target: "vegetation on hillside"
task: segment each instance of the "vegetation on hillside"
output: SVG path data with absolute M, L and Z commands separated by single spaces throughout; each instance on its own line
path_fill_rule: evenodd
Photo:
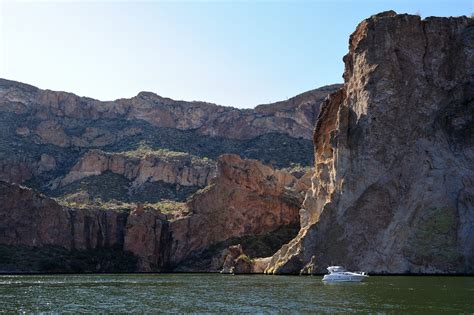
M 189 210 L 185 203 L 172 200 L 161 200 L 157 202 L 126 202 L 114 199 L 104 200 L 97 198 L 91 199 L 87 192 L 82 191 L 54 198 L 58 203 L 69 208 L 84 209 L 104 209 L 120 211 L 129 211 L 135 209 L 140 205 L 145 209 L 150 209 L 158 211 L 164 214 L 176 216 L 181 216 L 189 214 Z
M 78 202 L 90 203 L 90 201 L 99 200 L 106 202 L 114 201 L 125 203 L 143 203 L 147 202 L 154 203 L 164 200 L 184 201 L 190 195 L 200 188 L 197 186 L 182 186 L 175 184 L 160 182 L 148 182 L 144 184 L 138 189 L 133 187 L 132 182 L 123 176 L 110 172 L 106 172 L 100 175 L 90 176 L 82 179 L 49 193 L 50 196 Z
M 268 134 L 249 140 L 239 140 L 199 135 L 193 130 L 186 131 L 169 128 L 157 128 L 144 121 L 119 119 L 102 119 L 98 120 L 82 119 L 73 119 L 57 117 L 68 137 L 82 138 L 89 130 L 103 130 L 97 133 L 97 139 L 90 139 L 83 143 L 105 143 L 101 146 L 87 146 L 68 145 L 61 147 L 46 143 L 38 136 L 33 131 L 40 122 L 39 118 L 27 114 L 19 115 L 3 111 L 0 116 L 0 159 L 30 167 L 31 177 L 21 184 L 41 192 L 48 196 L 57 198 L 61 202 L 76 207 L 109 207 L 115 209 L 123 209 L 134 203 L 155 203 L 163 200 L 184 201 L 200 188 L 196 186 L 183 186 L 161 182 L 147 182 L 138 189 L 134 188 L 129 180 L 123 176 L 107 172 L 100 175 L 87 177 L 64 187 L 57 187 L 58 179 L 64 177 L 86 152 L 92 149 L 139 158 L 154 156 L 168 160 L 188 158 L 196 165 L 211 165 L 223 153 L 234 153 L 246 158 L 257 159 L 266 164 L 272 164 L 275 168 L 290 167 L 294 164 L 303 166 L 312 164 L 312 144 L 310 140 L 302 139 L 295 139 L 283 134 Z M 51 170 L 38 172 L 37 167 L 43 153 L 54 159 L 56 167 Z M 128 134 L 123 130 L 135 130 L 136 132 Z M 20 134 L 16 134 L 17 130 L 26 130 Z
M 115 154 L 122 155 L 126 157 L 143 159 L 149 157 L 156 157 L 166 161 L 170 161 L 185 159 L 189 159 L 193 165 L 200 166 L 210 166 L 216 163 L 215 161 L 206 157 L 201 157 L 187 153 L 187 152 L 174 151 L 164 148 L 154 148 L 144 141 L 141 141 L 138 145 L 138 147 L 133 150 L 114 153 Z

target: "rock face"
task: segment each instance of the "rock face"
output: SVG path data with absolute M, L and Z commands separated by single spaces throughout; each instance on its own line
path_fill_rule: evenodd
M 48 196 L 68 198 L 75 195 L 89 195 L 82 200 L 105 201 L 116 199 L 125 202 L 157 202 L 166 199 L 183 201 L 198 189 L 207 185 L 215 173 L 216 161 L 221 154 L 232 153 L 281 168 L 299 165 L 306 167 L 312 164 L 312 151 L 311 134 L 321 101 L 326 94 L 337 89 L 339 85 L 328 86 L 304 93 L 286 101 L 258 106 L 253 109 L 239 109 L 201 102 L 174 101 L 145 91 L 133 98 L 103 102 L 69 93 L 44 90 L 22 83 L 0 79 L 0 180 L 28 186 Z M 109 182 L 111 189 L 104 188 Z
M 159 96 L 150 92 L 141 92 L 133 98 L 104 102 L 84 97 L 79 97 L 71 93 L 42 90 L 29 85 L 0 78 L 0 109 L 20 115 L 28 113 L 42 121 L 36 126 L 22 126 L 17 129 L 17 135 L 36 134 L 44 142 L 62 147 L 75 146 L 102 146 L 113 143 L 119 138 L 140 131 L 133 128 L 123 130 L 118 134 L 114 134 L 105 129 L 93 127 L 86 128 L 79 134 L 74 135 L 66 131 L 71 127 L 67 125 L 68 120 L 108 120 L 112 119 L 143 120 L 156 127 L 175 128 L 182 130 L 194 130 L 203 135 L 237 139 L 251 139 L 267 133 L 283 133 L 295 137 L 311 138 L 311 131 L 322 99 L 329 93 L 337 89 L 340 85 L 330 85 L 301 94 L 288 100 L 272 104 L 258 106 L 254 109 L 239 110 L 235 108 L 219 106 L 211 103 L 177 101 Z
M 224 250 L 222 254 L 222 257 L 224 261 L 222 265 L 222 269 L 220 273 L 232 274 L 237 273 L 250 273 L 251 269 L 250 259 L 246 257 L 240 244 L 231 246 Z
M 59 246 L 69 250 L 96 250 L 113 248 L 133 253 L 139 258 L 135 271 L 152 271 L 161 270 L 167 262 L 166 250 L 169 244 L 168 235 L 169 217 L 153 209 L 144 209 L 140 205 L 135 209 L 118 209 L 112 210 L 100 208 L 90 209 L 63 207 L 55 201 L 30 189 L 0 181 L 0 245 L 23 246 L 39 248 L 46 246 Z
M 102 261 L 108 261 L 104 252 L 113 255 L 118 251 L 130 259 L 129 251 L 138 257 L 138 271 L 168 270 L 187 259 L 188 255 L 206 249 L 209 245 L 237 236 L 248 236 L 264 234 L 298 221 L 298 209 L 302 200 L 300 192 L 308 185 L 306 180 L 298 180 L 291 175 L 262 165 L 255 161 L 246 162 L 236 157 L 225 157 L 219 164 L 225 173 L 217 174 L 218 157 L 224 153 L 234 153 L 282 168 L 304 169 L 312 163 L 310 138 L 321 100 L 341 85 L 328 86 L 301 94 L 286 101 L 258 106 L 254 109 L 239 109 L 200 102 L 176 101 L 147 92 L 141 92 L 134 98 L 103 102 L 69 93 L 44 90 L 22 83 L 0 79 L 0 181 L 24 185 L 33 189 L 2 183 L 0 194 L 0 246 L 27 246 L 31 248 L 57 246 L 70 251 L 94 251 Z M 293 235 L 296 223 L 287 231 L 285 242 Z M 192 197 L 196 190 L 207 187 Z M 276 248 L 266 246 L 273 253 Z M 190 198 L 188 205 L 182 202 Z
M 161 152 L 153 151 L 147 154 L 138 155 L 133 155 L 121 153 L 110 153 L 97 150 L 91 150 L 82 157 L 77 164 L 73 166 L 69 173 L 60 181 L 60 186 L 64 186 L 86 177 L 103 174 L 108 171 L 121 175 L 133 182 L 133 186 L 137 187 L 142 185 L 147 182 L 152 182 L 161 181 L 166 183 L 177 184 L 184 186 L 197 186 L 202 187 L 206 186 L 215 175 L 216 171 L 215 165 L 212 161 L 202 159 L 188 154 L 175 152 L 171 153 L 165 151 Z
M 392 11 L 373 16 L 360 23 L 350 38 L 349 52 L 345 57 L 344 87 L 326 100 L 319 115 L 314 135 L 316 169 L 313 179 L 313 188 L 308 192 L 302 211 L 302 227 L 298 236 L 274 255 L 266 271 L 270 273 L 296 273 L 300 271 L 323 272 L 327 265 L 340 264 L 350 268 L 377 273 L 474 273 L 474 25 L 474 20 L 466 17 L 452 18 L 428 18 L 422 21 L 419 16 L 399 15 Z
M 254 160 L 244 160 L 234 155 L 225 155 L 218 161 L 218 173 L 212 184 L 194 195 L 188 203 L 184 215 L 166 215 L 157 210 L 139 205 L 132 209 L 128 208 L 111 210 L 98 207 L 94 208 L 77 208 L 62 206 L 55 201 L 30 189 L 0 181 L 0 245 L 40 247 L 51 245 L 59 246 L 71 250 L 82 250 L 116 248 L 133 254 L 139 257 L 137 271 L 169 270 L 195 252 L 204 249 L 218 242 L 238 236 L 263 234 L 298 221 L 298 213 L 303 197 L 299 180 L 284 171 L 277 171 Z M 238 261 L 239 270 L 244 273 L 250 265 L 247 261 Z
M 31 189 L 23 188 L 13 184 L 0 182 L 0 243 L 6 245 L 17 245 L 34 246 L 55 245 L 70 249 L 82 250 L 105 247 L 110 247 L 123 244 L 124 230 L 127 214 L 114 211 L 110 211 L 78 209 L 71 209 L 63 207 L 53 200 L 37 193 Z
M 221 273 L 230 274 L 242 274 L 259 273 L 263 273 L 267 267 L 270 261 L 271 257 L 251 259 L 246 254 L 240 244 L 234 245 L 227 248 L 218 256 L 218 260 L 223 260 L 223 263 L 219 265 L 223 268 L 219 272 Z
M 238 155 L 222 155 L 218 162 L 218 174 L 210 186 L 195 194 L 188 204 L 191 213 L 189 217 L 177 220 L 169 227 L 173 237 L 173 242 L 171 248 L 171 260 L 178 263 L 194 252 L 204 249 L 208 246 L 233 237 L 248 235 L 258 235 L 275 230 L 280 227 L 297 222 L 299 217 L 298 211 L 302 201 L 302 193 L 296 189 L 298 180 L 287 172 L 275 170 L 254 160 L 242 160 Z
M 123 250 L 131 252 L 140 258 L 137 267 L 139 271 L 151 271 L 162 270 L 168 263 L 166 254 L 168 246 L 168 229 L 169 223 L 164 215 L 150 211 L 145 211 L 140 206 L 131 212 L 127 219 L 127 223 L 125 227 L 125 234 Z

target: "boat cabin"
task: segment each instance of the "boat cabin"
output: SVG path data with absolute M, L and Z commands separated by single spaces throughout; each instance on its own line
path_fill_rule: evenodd
M 344 267 L 340 266 L 331 266 L 326 269 L 331 273 L 336 272 L 344 272 L 347 270 Z

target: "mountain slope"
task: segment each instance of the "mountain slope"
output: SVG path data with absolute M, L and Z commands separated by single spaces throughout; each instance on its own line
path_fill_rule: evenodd
M 91 155 L 99 156 L 93 150 L 100 149 L 104 155 L 130 155 L 138 150 L 147 151 L 146 154 L 161 151 L 175 156 L 189 154 L 208 161 L 208 171 L 213 175 L 218 156 L 225 153 L 233 153 L 279 167 L 287 167 L 293 164 L 307 166 L 312 163 L 312 144 L 309 140 L 321 100 L 330 92 L 335 90 L 340 85 L 332 85 L 304 93 L 286 101 L 258 106 L 254 109 L 238 109 L 200 102 L 175 101 L 149 92 L 142 92 L 132 98 L 103 102 L 85 97 L 79 97 L 71 93 L 44 90 L 22 83 L 0 79 L 0 180 L 24 184 L 51 196 L 60 196 L 66 189 L 70 194 L 81 193 L 78 187 L 64 188 L 65 181 L 71 183 L 71 172 L 76 172 L 77 164 L 87 158 L 91 167 L 100 165 L 91 161 Z M 180 189 L 182 182 L 168 180 L 155 176 L 149 180 L 141 176 L 140 190 L 129 181 L 134 177 L 130 172 L 135 166 L 126 163 L 124 171 L 115 178 L 126 185 L 126 191 L 134 191 L 137 196 L 146 196 L 148 192 L 154 192 L 153 201 L 165 198 L 183 199 L 198 188 L 204 186 L 208 180 L 201 180 L 186 192 Z M 89 174 L 96 177 L 86 180 L 92 190 L 101 191 L 102 187 L 93 185 L 111 179 L 101 170 L 88 169 Z M 172 173 L 171 177 L 189 176 L 179 171 L 184 166 L 181 160 L 171 159 L 166 162 Z M 160 163 L 152 166 L 148 165 L 149 173 L 161 172 Z M 190 164 L 187 172 L 198 174 L 202 172 Z M 137 166 L 145 163 L 144 156 L 134 158 Z M 96 196 L 103 199 L 108 196 Z

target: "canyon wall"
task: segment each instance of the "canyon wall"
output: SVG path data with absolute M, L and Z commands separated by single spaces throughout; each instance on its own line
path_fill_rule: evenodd
M 373 16 L 361 22 L 350 37 L 349 52 L 345 57 L 344 88 L 330 95 L 323 105 L 317 121 L 314 135 L 315 155 L 315 172 L 312 189 L 308 193 L 302 209 L 302 227 L 297 237 L 273 256 L 265 272 L 274 273 L 324 272 L 328 265 L 340 264 L 348 268 L 376 273 L 474 273 L 474 20 L 466 17 L 450 18 L 431 17 L 421 20 L 419 16 L 400 14 L 390 11 Z
M 154 182 L 161 181 L 167 183 L 178 184 L 184 186 L 196 186 L 203 187 L 209 184 L 211 179 L 215 177 L 216 173 L 216 169 L 213 161 L 201 159 L 195 156 L 180 152 L 154 151 L 145 152 L 141 155 L 139 151 L 123 153 L 111 153 L 98 150 L 91 150 L 84 155 L 59 182 L 59 186 L 64 186 L 87 177 L 100 175 L 108 171 L 123 176 L 134 183 L 131 184 L 135 187 L 140 186 L 147 182 Z
M 243 160 L 235 155 L 224 155 L 219 159 L 217 177 L 213 179 L 211 185 L 193 195 L 188 202 L 179 209 L 166 209 L 159 204 L 155 207 L 139 204 L 132 207 L 125 203 L 122 208 L 109 209 L 98 206 L 76 208 L 59 204 L 54 200 L 38 193 L 31 189 L 0 181 L 0 245 L 30 247 L 33 251 L 48 246 L 57 246 L 72 251 L 116 249 L 134 254 L 139 259 L 135 271 L 156 271 L 170 270 L 190 256 L 215 244 L 233 237 L 261 235 L 298 222 L 298 211 L 307 186 L 287 172 L 275 170 L 254 160 Z
M 52 199 L 38 193 L 31 189 L 0 181 L 0 244 L 9 245 L 21 245 L 35 247 L 40 247 L 46 245 L 55 245 L 70 249 L 76 249 L 80 250 L 104 247 L 110 247 L 123 244 L 124 229 L 127 218 L 127 213 L 122 211 L 102 211 L 102 209 L 72 209 L 62 206 Z
M 141 92 L 136 96 L 129 99 L 119 99 L 115 101 L 100 101 L 85 97 L 80 97 L 71 93 L 39 89 L 33 86 L 0 78 L 0 109 L 19 115 L 28 114 L 38 119 L 38 124 L 21 126 L 15 131 L 20 135 L 36 134 L 44 143 L 51 143 L 61 147 L 78 146 L 78 147 L 103 146 L 114 142 L 123 137 L 141 131 L 134 128 L 125 129 L 119 134 L 110 133 L 106 128 L 89 127 L 71 132 L 73 128 L 80 128 L 80 122 L 86 120 L 90 121 L 119 119 L 128 120 L 141 120 L 149 123 L 155 127 L 193 130 L 202 135 L 235 139 L 251 139 L 267 133 L 282 133 L 293 137 L 310 139 L 314 121 L 319 111 L 320 102 L 329 93 L 341 86 L 336 84 L 327 86 L 303 93 L 290 99 L 272 104 L 260 105 L 253 109 L 241 109 L 216 105 L 211 103 L 178 101 L 162 97 L 150 92 Z
M 234 153 L 246 158 L 252 158 L 279 168 L 307 166 L 312 165 L 312 144 L 310 138 L 321 100 L 328 94 L 341 86 L 336 84 L 306 92 L 282 102 L 257 106 L 253 109 L 239 109 L 202 102 L 175 101 L 149 92 L 142 92 L 132 98 L 104 102 L 68 93 L 41 89 L 22 83 L 0 79 L 0 180 L 25 185 L 51 197 L 60 197 L 77 202 L 89 202 L 117 200 L 124 202 L 156 202 L 167 199 L 178 201 L 183 201 L 200 188 L 206 186 L 215 175 L 218 156 L 227 153 Z
M 248 235 L 260 235 L 288 225 L 297 223 L 299 219 L 299 208 L 303 199 L 303 193 L 307 187 L 301 185 L 298 179 L 286 172 L 275 170 L 254 160 L 243 160 L 238 155 L 222 155 L 218 162 L 218 175 L 209 186 L 195 194 L 188 204 L 189 208 L 193 215 L 175 221 L 171 227 L 173 242 L 171 246 L 171 260 L 178 262 L 191 253 L 204 249 L 210 244 L 215 244 L 230 238 Z
M 333 85 L 307 92 L 285 101 L 242 110 L 200 102 L 174 101 L 145 91 L 130 99 L 103 102 L 69 93 L 44 90 L 13 81 L 0 80 L 0 181 L 0 210 L 0 251 L 5 245 L 17 253 L 25 246 L 33 252 L 53 245 L 71 252 L 118 250 L 139 258 L 134 270 L 143 271 L 169 270 L 182 265 L 184 270 L 205 271 L 200 266 L 186 263 L 207 255 L 210 248 L 237 238 L 262 236 L 299 223 L 301 228 L 297 236 L 271 257 L 259 259 L 251 266 L 242 247 L 230 247 L 216 256 L 227 259 L 225 269 L 257 270 L 275 274 L 324 272 L 328 265 L 339 264 L 373 273 L 472 273 L 474 264 L 474 25 L 472 18 L 422 18 L 390 11 L 373 16 L 361 22 L 349 39 L 349 52 L 345 57 L 344 86 Z M 281 168 L 295 168 L 299 179 L 287 172 L 263 165 L 259 161 Z M 315 169 L 309 185 L 309 165 L 314 157 Z M 310 141 L 314 126 L 314 154 Z M 21 183 L 43 193 L 11 183 Z M 250 160 L 224 153 L 237 153 Z
M 176 101 L 143 91 L 133 98 L 104 102 L 70 93 L 44 90 L 22 83 L 0 79 L 0 181 L 4 181 L 0 193 L 0 253 L 9 253 L 25 262 L 36 260 L 35 265 L 25 265 L 24 270 L 67 271 L 71 272 L 129 270 L 149 271 L 169 270 L 215 243 L 232 242 L 241 236 L 251 243 L 252 236 L 263 235 L 281 229 L 266 250 L 276 251 L 276 246 L 290 240 L 298 224 L 298 210 L 306 180 L 297 180 L 292 174 L 301 177 L 312 163 L 310 138 L 321 100 L 341 85 L 332 85 L 306 92 L 282 102 L 260 105 L 253 109 L 239 109 L 202 102 Z M 245 162 L 236 156 L 218 157 L 226 153 L 238 154 L 245 158 L 253 158 L 277 168 L 286 168 L 290 173 L 276 171 L 253 160 Z M 232 167 L 242 170 L 231 179 L 225 172 Z M 193 266 L 193 270 L 206 271 L 205 267 Z M 122 257 L 113 263 L 107 263 L 115 256 Z M 87 263 L 73 261 L 87 257 Z M 139 258 L 136 267 L 131 256 Z M 125 269 L 113 269 L 121 266 L 123 258 Z M 248 187 L 239 187 L 240 183 L 249 183 Z M 218 175 L 219 164 L 223 171 Z

